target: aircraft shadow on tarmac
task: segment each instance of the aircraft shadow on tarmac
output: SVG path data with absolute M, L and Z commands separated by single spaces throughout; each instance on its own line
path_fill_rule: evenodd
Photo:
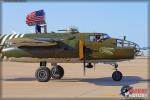
M 85 82 L 97 85 L 108 86 L 117 86 L 130 85 L 140 83 L 144 83 L 142 82 L 149 83 L 150 81 L 150 80 L 144 79 L 140 78 L 142 77 L 134 76 L 124 76 L 122 80 L 117 82 L 112 80 L 112 79 L 111 77 L 95 78 L 66 78 L 58 80 L 51 79 L 53 80 L 49 81 L 50 82 Z M 4 79 L 4 81 L 34 81 L 37 79 L 29 77 L 27 78 L 18 78 Z

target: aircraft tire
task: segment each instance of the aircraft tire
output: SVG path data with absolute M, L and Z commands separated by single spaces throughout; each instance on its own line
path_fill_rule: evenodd
M 58 66 L 54 66 L 51 70 L 51 77 L 54 79 L 61 79 L 64 75 L 64 70 L 61 66 L 57 65 Z
M 121 81 L 122 77 L 123 77 L 122 73 L 119 71 L 114 71 L 112 75 L 112 79 L 115 81 Z
M 35 73 L 36 80 L 40 82 L 48 82 L 50 80 L 51 76 L 50 69 L 48 67 L 44 67 L 42 68 L 38 68 Z

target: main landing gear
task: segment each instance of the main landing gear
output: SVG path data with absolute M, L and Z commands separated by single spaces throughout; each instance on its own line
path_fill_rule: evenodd
M 35 78 L 36 76 L 37 81 L 42 82 L 48 82 L 51 78 L 52 77 L 54 79 L 61 79 L 64 75 L 64 69 L 60 66 L 56 64 L 52 64 L 52 66 L 53 66 L 51 70 L 47 67 L 46 66 L 47 62 L 43 61 L 45 62 L 40 62 L 40 68 L 37 69 L 35 73 Z
M 121 72 L 117 70 L 118 66 L 118 64 L 115 64 L 113 65 L 115 70 L 112 74 L 112 79 L 115 81 L 121 81 L 121 80 L 123 76 Z
M 54 79 L 61 79 L 64 75 L 64 70 L 61 66 L 58 65 L 54 66 L 51 70 L 51 77 Z
M 53 68 L 52 66 L 51 70 L 47 67 L 46 66 L 47 62 L 43 61 L 44 62 L 40 62 L 40 68 L 37 69 L 35 73 L 36 80 L 40 82 L 48 82 L 51 78 L 56 79 L 61 79 L 64 75 L 64 70 L 61 66 L 56 64 L 52 64 Z M 118 71 L 117 67 L 118 69 L 118 64 L 111 64 L 113 65 L 115 70 L 112 74 L 112 79 L 115 81 L 119 81 L 121 80 L 123 76 L 121 72 L 119 71 Z M 84 71 L 85 73 L 85 68 L 89 68 L 93 68 L 93 65 L 91 63 L 87 63 L 89 64 L 87 65 L 84 64 L 85 67 L 84 66 Z

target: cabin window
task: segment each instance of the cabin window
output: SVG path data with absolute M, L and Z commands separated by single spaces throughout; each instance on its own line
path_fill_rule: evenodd
M 99 42 L 103 40 L 101 39 L 103 39 L 101 35 L 93 35 L 95 36 L 90 36 L 90 41 L 92 41 Z
M 123 41 L 124 47 L 129 47 L 129 42 L 127 41 Z
M 123 44 L 121 43 L 123 43 L 122 40 L 117 40 L 117 47 L 122 47 Z
M 90 41 L 95 41 L 95 36 L 90 36 Z
M 137 45 L 135 43 L 131 42 L 129 42 L 129 46 L 131 47 L 135 47 Z
M 102 35 L 96 35 L 95 38 L 96 43 L 97 42 L 101 42 L 103 39 Z
M 123 40 L 120 39 L 120 41 L 118 38 L 117 43 L 117 47 L 122 47 L 126 48 L 131 47 L 135 47 L 137 45 L 134 43 L 129 41 Z
M 110 38 L 110 36 L 106 34 L 94 34 L 96 35 L 91 35 L 90 37 L 90 41 L 101 42 L 105 40 Z

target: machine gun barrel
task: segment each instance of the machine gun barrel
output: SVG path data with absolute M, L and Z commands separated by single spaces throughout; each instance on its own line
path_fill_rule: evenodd
M 65 29 L 61 29 L 63 30 L 57 30 L 60 31 L 68 31 Z

